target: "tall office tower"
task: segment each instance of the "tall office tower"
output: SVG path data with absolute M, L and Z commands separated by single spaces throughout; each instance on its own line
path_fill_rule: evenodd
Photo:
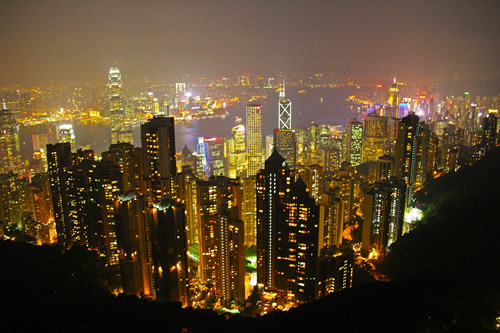
M 283 218 L 277 226 L 276 253 L 276 286 L 278 294 L 278 303 L 301 304 L 316 299 L 316 279 L 318 247 L 319 212 L 314 199 L 310 197 L 305 183 L 299 178 L 292 186 L 290 192 L 283 197 Z
M 76 150 L 76 140 L 73 127 L 72 124 L 62 124 L 58 126 L 58 142 L 62 143 L 66 142 L 70 142 L 73 152 L 77 151 Z
M 207 179 L 211 176 L 227 176 L 227 164 L 225 155 L 224 144 L 224 139 L 219 137 L 214 137 L 212 138 L 205 138 L 205 147 L 206 159 L 208 168 Z
M 390 118 L 402 118 L 398 115 L 399 101 L 399 88 L 395 77 L 394 79 L 394 83 L 389 90 L 388 106 L 387 111 L 387 116 Z
M 232 130 L 232 138 L 229 139 L 228 146 L 229 178 L 234 178 L 246 175 L 246 155 L 245 132 L 245 126 L 241 124 L 236 126 Z
M 115 144 L 111 144 L 108 151 L 102 153 L 102 161 L 108 161 L 118 166 L 122 175 L 122 192 L 135 191 L 139 193 L 146 193 L 146 190 L 143 177 L 144 172 L 143 169 L 144 165 L 142 160 L 143 152 L 142 148 L 135 148 L 131 143 L 119 143 Z
M 280 91 L 279 96 L 279 109 L 278 130 L 292 130 L 292 125 L 291 121 L 292 115 L 292 104 L 290 100 L 285 97 L 285 81 L 283 81 L 283 85 Z
M 70 222 L 72 226 L 73 243 L 81 245 L 98 251 L 102 251 L 102 244 L 101 240 L 102 232 L 99 221 L 100 217 L 98 192 L 100 188 L 96 178 L 96 165 L 94 152 L 91 150 L 84 150 L 80 149 L 73 155 L 72 162 L 72 166 L 68 171 L 68 188 L 67 192 L 70 212 Z
M 404 214 L 405 209 L 406 185 L 403 180 L 399 180 L 394 177 L 379 182 L 375 182 L 373 188 L 364 193 L 364 198 L 362 208 L 364 220 L 363 225 L 363 250 L 367 252 L 374 248 L 378 253 L 382 253 L 401 236 L 403 230 Z
M 397 138 L 397 132 L 399 125 L 399 121 L 401 121 L 397 118 L 388 118 L 387 121 L 387 139 L 385 143 L 385 153 L 389 155 L 394 155 L 394 151 Z
M 245 240 L 244 239 L 245 245 L 257 245 L 256 226 L 256 220 L 257 210 L 256 201 L 256 176 L 251 177 L 242 179 L 242 218 L 245 230 L 244 234 Z
M 425 181 L 425 177 L 427 170 L 427 152 L 429 131 L 423 122 L 419 123 L 419 117 L 413 114 L 411 114 L 402 119 L 399 124 L 398 131 L 398 136 L 395 149 L 395 164 L 394 175 L 400 180 L 404 180 L 407 185 L 407 201 L 406 205 L 409 206 L 413 204 L 413 194 Z
M 325 192 L 318 201 L 320 218 L 319 216 L 319 240 L 318 249 L 321 250 L 322 248 L 334 246 L 339 247 L 342 242 L 342 233 L 343 229 L 342 216 L 342 206 L 340 198 L 340 189 L 336 188 L 337 189 L 332 189 Z
M 141 136 L 143 153 L 144 173 L 144 178 L 148 184 L 148 199 L 152 202 L 159 202 L 162 198 L 171 194 L 174 188 L 173 181 L 176 174 L 175 137 L 174 117 L 155 117 L 141 126 Z
M 388 155 L 383 155 L 378 158 L 378 165 L 376 179 L 376 181 L 389 179 L 393 174 L 394 168 L 394 159 L 392 156 Z
M 331 293 L 347 289 L 352 287 L 353 272 L 354 264 L 354 253 L 352 249 L 348 248 L 341 251 L 334 247 L 331 247 L 322 249 L 318 261 L 318 297 L 323 297 Z
M 117 234 L 116 227 L 117 223 L 114 208 L 114 203 L 116 199 L 122 193 L 122 176 L 118 166 L 108 161 L 102 161 L 97 164 L 96 174 L 99 184 L 99 205 L 101 209 L 101 214 L 100 227 L 102 231 L 102 241 L 104 249 L 100 252 L 104 253 L 107 263 L 113 265 L 118 264 L 119 258 L 117 240 Z
M 125 193 L 115 200 L 114 204 L 115 208 L 117 223 L 117 243 L 118 247 L 120 270 L 123 290 L 124 294 L 149 297 L 153 298 L 155 289 L 154 282 L 152 253 L 150 229 L 145 212 L 147 205 L 147 201 L 145 197 L 132 191 Z
M 256 178 L 257 234 L 257 282 L 264 285 L 265 288 L 275 288 L 276 268 L 277 229 L 283 217 L 282 205 L 281 200 L 291 190 L 292 176 L 291 172 L 286 164 L 284 158 L 275 150 L 265 162 L 265 168 L 258 173 Z
M 2 110 L 0 110 L 0 173 L 6 173 L 11 172 L 17 173 L 21 171 L 21 159 L 18 126 L 16 121 L 13 116 L 11 111 L 6 106 L 4 102 Z
M 151 227 L 151 238 L 153 266 L 155 281 L 155 296 L 156 300 L 166 302 L 179 302 L 184 306 L 188 305 L 187 293 L 188 285 L 187 244 L 185 230 L 185 218 L 184 205 L 167 198 L 165 198 L 151 209 L 152 216 Z
M 111 67 L 108 76 L 108 92 L 110 107 L 111 129 L 111 144 L 122 142 L 125 142 L 133 144 L 133 134 L 131 129 L 125 118 L 125 111 L 122 92 L 122 80 L 120 70 L 116 67 Z
M 384 155 L 385 151 L 385 143 L 387 140 L 387 117 L 383 117 L 371 114 L 366 117 L 364 125 L 363 152 L 362 162 L 376 161 L 378 157 Z
M 262 130 L 262 106 L 257 104 L 249 104 L 246 108 L 246 136 L 248 167 L 248 176 L 253 176 L 263 167 Z
M 481 144 L 482 155 L 484 156 L 486 153 L 496 147 L 497 141 L 497 128 L 498 118 L 496 114 L 497 110 L 490 110 L 488 114 L 483 121 L 483 132 Z
M 204 137 L 198 137 L 198 141 L 196 151 L 194 155 L 195 155 L 196 159 L 195 167 L 193 170 L 195 174 L 199 179 L 203 180 L 207 180 L 208 166 L 207 160 L 206 157 L 206 152 L 205 141 Z
M 228 301 L 228 296 L 230 292 L 229 286 L 233 285 L 232 280 L 240 278 L 243 273 L 239 271 L 228 271 L 227 263 L 231 260 L 231 255 L 237 254 L 228 250 L 228 228 L 233 222 L 241 220 L 241 185 L 225 177 L 212 177 L 207 181 L 198 181 L 199 228 L 198 226 L 200 257 L 199 261 L 200 279 L 203 283 L 209 282 L 214 284 L 218 297 L 222 297 L 224 302 Z M 244 289 L 245 288 L 236 282 L 234 285 Z M 239 265 L 232 268 L 237 269 Z
M 347 156 L 346 160 L 353 166 L 357 166 L 357 165 L 361 164 L 362 156 L 362 151 L 363 129 L 363 124 L 357 120 L 353 120 L 347 123 L 346 151 Z
M 296 143 L 295 132 L 292 130 L 274 130 L 274 147 L 285 160 L 290 170 L 296 170 Z
M 185 205 L 186 217 L 186 233 L 187 245 L 198 244 L 198 214 L 197 191 L 197 179 L 192 169 L 188 166 L 184 166 L 181 172 L 176 175 L 177 180 L 176 183 L 178 187 L 177 192 L 176 190 L 178 200 Z
M 47 153 L 48 169 L 54 213 L 54 219 L 56 226 L 58 243 L 66 248 L 70 248 L 73 244 L 74 235 L 71 223 L 68 197 L 69 183 L 69 175 L 72 165 L 72 160 L 71 147 L 69 143 L 58 143 L 53 145 L 48 143 L 47 148 Z

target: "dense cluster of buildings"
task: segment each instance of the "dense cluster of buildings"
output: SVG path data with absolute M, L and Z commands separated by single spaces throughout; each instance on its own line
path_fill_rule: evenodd
M 111 146 L 99 157 L 90 149 L 75 149 L 70 129 L 60 129 L 59 142 L 41 147 L 33 173 L 21 159 L 17 124 L 5 104 L 0 113 L 0 207 L 1 235 L 12 238 L 24 236 L 27 240 L 41 244 L 56 242 L 67 248 L 78 245 L 97 251 L 109 265 L 119 265 L 124 293 L 165 301 L 177 301 L 185 305 L 198 305 L 200 290 L 216 298 L 221 306 L 242 305 L 251 290 L 245 248 L 256 246 L 256 280 L 251 283 L 262 288 L 274 306 L 285 308 L 310 301 L 333 292 L 351 287 L 355 253 L 371 259 L 383 255 L 402 234 L 411 231 L 415 194 L 428 179 L 472 163 L 498 144 L 498 100 L 480 98 L 473 102 L 468 95 L 446 98 L 435 103 L 433 98 L 401 98 L 397 81 L 390 89 L 387 102 L 367 112 L 359 119 L 349 121 L 345 129 L 322 124 L 312 124 L 308 127 L 292 127 L 292 102 L 285 95 L 284 82 L 280 90 L 277 127 L 271 136 L 264 136 L 262 129 L 262 104 L 247 104 L 245 122 L 234 127 L 229 138 L 199 138 L 196 151 L 192 152 L 186 147 L 180 152 L 175 152 L 175 118 L 159 113 L 141 125 L 141 146 L 135 148 L 123 101 L 120 72 L 114 67 L 109 72 L 108 101 L 111 124 Z M 362 229 L 362 236 L 357 241 L 354 232 Z M 179 93 L 186 87 L 178 86 Z

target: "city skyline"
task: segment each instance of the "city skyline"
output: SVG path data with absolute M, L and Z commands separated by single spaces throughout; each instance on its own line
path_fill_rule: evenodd
M 193 75 L 225 74 L 229 72 L 242 71 L 301 73 L 321 72 L 395 74 L 416 77 L 451 77 L 455 74 L 477 78 L 498 78 L 500 73 L 498 54 L 500 50 L 500 25 L 495 17 L 500 5 L 495 0 L 487 0 L 479 2 L 431 1 L 409 2 L 390 0 L 375 3 L 371 1 L 344 2 L 338 1 L 289 2 L 280 0 L 263 3 L 242 1 L 200 2 L 192 0 L 180 3 L 149 1 L 145 5 L 129 1 L 88 2 L 84 1 L 68 2 L 50 0 L 35 3 L 11 2 L 3 5 L 3 32 L 0 36 L 0 41 L 4 47 L 0 59 L 5 65 L 0 71 L 0 84 L 31 84 L 56 80 L 65 81 L 72 80 L 95 81 L 113 64 L 124 69 L 128 81 L 145 77 L 162 81 L 179 77 L 186 73 Z

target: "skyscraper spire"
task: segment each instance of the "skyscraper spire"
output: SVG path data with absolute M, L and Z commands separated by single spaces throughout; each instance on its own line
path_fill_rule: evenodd
M 282 98 L 286 97 L 285 96 L 285 79 L 283 79 L 283 83 L 279 93 L 279 97 Z

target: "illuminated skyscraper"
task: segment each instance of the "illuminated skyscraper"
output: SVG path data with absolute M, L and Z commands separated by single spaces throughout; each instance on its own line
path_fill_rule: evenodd
M 262 106 L 257 104 L 249 104 L 246 108 L 246 138 L 247 148 L 248 170 L 248 176 L 255 175 L 263 166 L 262 131 Z
M 174 187 L 173 183 L 176 172 L 175 139 L 174 117 L 154 117 L 145 124 L 141 126 L 141 136 L 143 153 L 144 169 L 144 177 L 149 185 L 147 186 L 149 199 L 153 202 L 158 202 L 164 197 L 170 195 Z
M 497 128 L 498 118 L 496 114 L 497 110 L 490 110 L 490 111 L 483 121 L 483 133 L 482 137 L 481 148 L 483 156 L 491 149 L 495 148 L 497 141 Z
M 352 166 L 356 166 L 361 163 L 362 155 L 363 126 L 363 124 L 356 120 L 354 120 L 347 123 L 347 136 L 346 141 L 347 161 L 351 163 Z
M 378 253 L 382 253 L 401 236 L 403 229 L 403 221 L 405 208 L 406 188 L 405 182 L 394 177 L 380 181 L 374 183 L 373 188 L 365 192 L 362 208 L 364 220 L 363 225 L 363 249 L 367 252 L 374 248 Z
M 133 134 L 129 125 L 126 121 L 122 90 L 122 80 L 120 70 L 116 67 L 111 67 L 108 77 L 108 92 L 110 107 L 111 129 L 111 143 L 125 142 L 133 144 Z
M 278 129 L 281 130 L 291 130 L 292 128 L 291 117 L 292 119 L 292 110 L 291 101 L 285 97 L 285 80 L 279 94 L 279 110 Z
M 387 117 L 383 117 L 373 114 L 371 114 L 366 117 L 364 125 L 363 151 L 362 156 L 362 162 L 376 161 L 378 157 L 384 155 L 385 149 L 385 143 L 387 140 Z
M 0 112 L 0 173 L 7 173 L 11 171 L 18 174 L 21 164 L 20 145 L 19 141 L 18 126 L 16 121 L 13 117 L 11 112 L 4 103 L 1 111 Z
M 256 184 L 256 180 L 255 175 L 251 177 L 242 179 L 242 219 L 244 223 L 245 231 L 244 235 L 245 237 L 245 245 L 256 245 Z
M 76 145 L 75 136 L 72 124 L 60 124 L 58 128 L 58 142 L 62 143 L 67 142 L 71 143 L 72 151 L 75 152 L 76 150 Z
M 241 124 L 233 127 L 232 131 L 233 137 L 228 140 L 228 150 L 229 178 L 235 178 L 243 175 L 246 170 L 246 155 L 245 132 L 245 126 Z
M 419 122 L 419 117 L 413 114 L 410 114 L 402 119 L 399 123 L 398 130 L 398 134 L 395 147 L 395 157 L 394 171 L 393 175 L 399 180 L 404 180 L 407 186 L 407 206 L 413 205 L 413 194 L 425 181 L 427 170 L 427 154 L 429 135 L 429 131 L 427 127 L 423 122 Z
M 184 306 L 188 305 L 187 293 L 188 285 L 187 247 L 185 229 L 185 216 L 184 205 L 165 197 L 161 202 L 155 205 L 151 210 L 152 214 L 151 229 L 151 238 L 153 266 L 155 281 L 155 296 L 156 300 L 166 302 L 179 302 Z
M 292 170 L 296 170 L 296 139 L 294 130 L 274 130 L 274 147 L 285 160 L 288 166 Z
M 70 248 L 73 244 L 73 227 L 71 224 L 68 198 L 69 184 L 69 173 L 72 166 L 72 162 L 71 147 L 69 143 L 58 143 L 54 145 L 48 143 L 47 150 L 48 172 L 49 176 L 56 228 L 57 232 L 57 242 L 66 248 Z
M 208 170 L 207 179 L 211 176 L 227 176 L 227 163 L 225 155 L 224 144 L 224 139 L 219 137 L 213 137 L 211 138 L 205 138 L 205 151 Z
M 145 212 L 147 205 L 147 200 L 142 196 L 134 192 L 127 192 L 115 200 L 115 207 L 117 222 L 117 243 L 118 247 L 120 270 L 123 290 L 124 294 L 149 297 L 154 297 L 155 288 L 154 283 L 153 266 L 150 229 Z
M 215 285 L 216 293 L 225 303 L 229 301 L 232 295 L 244 295 L 244 266 L 240 265 L 244 256 L 241 251 L 244 247 L 243 228 L 241 221 L 241 183 L 236 183 L 225 177 L 212 177 L 207 181 L 198 181 L 199 224 L 199 260 L 200 280 L 204 283 L 211 283 Z
M 276 288 L 276 273 L 277 229 L 283 218 L 282 199 L 291 189 L 292 177 L 291 173 L 285 162 L 284 158 L 275 150 L 265 162 L 265 168 L 260 171 L 257 175 L 256 183 L 257 195 L 257 282 L 267 288 Z
M 316 296 L 316 281 L 318 250 L 319 211 L 314 199 L 310 197 L 305 183 L 299 178 L 292 186 L 290 192 L 284 195 L 282 202 L 283 208 L 281 221 L 277 224 L 276 241 L 276 286 L 278 294 L 278 303 L 283 303 L 299 304 L 314 300 Z

